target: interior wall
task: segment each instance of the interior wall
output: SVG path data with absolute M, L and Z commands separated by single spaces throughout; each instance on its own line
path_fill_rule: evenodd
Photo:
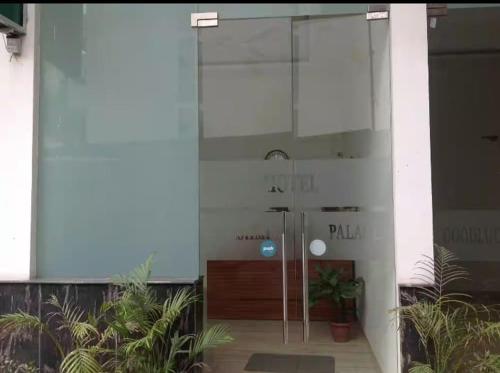
M 459 285 L 463 288 L 476 291 L 498 291 L 500 260 L 500 168 L 500 125 L 498 121 L 500 110 L 498 103 L 500 90 L 500 10 L 495 8 L 449 10 L 448 16 L 439 19 L 436 28 L 429 30 L 429 47 L 430 87 L 434 213 L 434 229 L 436 242 L 452 250 L 471 272 L 472 280 Z

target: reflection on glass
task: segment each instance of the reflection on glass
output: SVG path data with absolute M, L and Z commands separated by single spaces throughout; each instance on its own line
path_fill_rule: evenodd
M 278 319 L 283 321 L 284 303 L 292 316 L 296 318 L 296 295 L 283 288 L 283 254 L 290 259 L 289 269 L 293 270 L 293 257 L 287 246 L 291 241 L 293 226 L 287 217 L 286 227 L 282 215 L 293 208 L 293 163 L 291 159 L 293 147 L 292 114 L 292 101 L 291 20 L 287 18 L 264 18 L 256 19 L 222 20 L 217 28 L 199 30 L 200 176 L 200 272 L 206 276 L 205 318 L 212 319 L 278 320 L 278 331 L 269 336 L 269 341 L 280 344 L 283 339 Z M 285 275 L 293 279 L 293 271 L 288 274 L 285 266 Z M 284 292 L 289 302 L 283 302 Z M 286 253 L 282 250 L 286 241 Z
M 465 268 L 470 272 L 471 280 L 455 284 L 455 290 L 471 292 L 478 302 L 498 304 L 499 299 L 498 290 L 500 286 L 500 196 L 498 192 L 500 188 L 500 148 L 499 144 L 500 128 L 498 122 L 500 111 L 498 100 L 500 91 L 500 8 L 475 8 L 476 4 L 470 4 L 473 8 L 450 10 L 448 16 L 438 20 L 435 28 L 429 30 L 430 107 L 434 222 L 434 236 L 436 243 L 445 246 L 456 254 Z
M 325 243 L 325 254 L 319 257 L 309 255 L 309 280 L 318 277 L 316 266 L 340 268 L 346 276 L 362 277 L 365 287 L 363 296 L 358 303 L 357 311 L 360 324 L 383 371 L 396 371 L 398 347 L 395 328 L 387 311 L 396 305 L 396 290 L 393 231 L 390 101 L 390 84 L 388 22 L 368 22 L 361 16 L 329 17 L 296 20 L 293 24 L 294 48 L 294 64 L 293 69 L 295 141 L 294 173 L 304 178 L 310 178 L 310 182 L 296 189 L 294 194 L 296 210 L 305 212 L 305 244 L 321 241 Z M 309 309 L 310 320 L 326 319 L 318 307 Z M 320 340 L 321 331 L 311 327 L 310 341 Z

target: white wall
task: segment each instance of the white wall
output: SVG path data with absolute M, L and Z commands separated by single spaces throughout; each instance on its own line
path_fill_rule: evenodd
M 392 92 L 393 158 L 393 172 L 394 218 L 397 280 L 399 284 L 417 284 L 413 271 L 415 264 L 424 254 L 433 257 L 433 233 L 429 112 L 428 76 L 427 17 L 425 4 L 391 4 L 390 26 L 391 30 L 391 70 Z
M 31 237 L 32 195 L 33 186 L 32 177 L 34 126 L 35 47 L 35 5 L 29 4 L 28 9 L 27 34 L 23 39 L 23 50 L 21 56 L 14 58 L 10 61 L 10 56 L 5 49 L 2 40 L 0 44 L 0 280 L 21 280 L 28 279 L 30 275 L 30 259 Z

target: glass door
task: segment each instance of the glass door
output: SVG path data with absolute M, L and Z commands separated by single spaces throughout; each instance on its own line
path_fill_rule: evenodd
M 309 294 L 309 287 L 318 281 L 320 269 L 338 271 L 342 280 L 352 280 L 355 276 L 355 262 L 362 254 L 364 243 L 361 231 L 366 229 L 361 210 L 366 206 L 370 196 L 365 187 L 374 175 L 369 158 L 371 154 L 370 144 L 376 135 L 373 124 L 372 91 L 372 60 L 370 42 L 370 24 L 364 15 L 346 15 L 334 17 L 309 17 L 293 20 L 293 65 L 295 149 L 294 171 L 300 181 L 295 193 L 296 213 L 302 216 L 296 228 L 296 242 L 300 241 L 304 264 L 301 273 L 303 322 L 305 326 L 304 340 L 313 342 L 322 339 L 331 339 L 328 322 L 352 321 L 356 318 L 353 300 L 342 301 L 342 307 L 332 299 L 320 298 L 313 292 Z
M 292 94 L 291 18 L 262 18 L 255 19 L 219 20 L 218 27 L 198 28 L 200 155 L 200 235 L 201 271 L 205 279 L 205 317 L 208 323 L 221 320 L 232 327 L 235 338 L 245 338 L 257 329 L 262 328 L 269 342 L 288 343 L 288 319 L 296 318 L 297 300 L 294 296 L 293 219 L 293 192 L 290 186 L 293 165 L 290 153 L 293 142 L 292 117 Z
M 218 20 L 218 27 L 198 28 L 200 151 L 200 251 L 205 290 L 205 317 L 208 322 L 221 320 L 235 327 L 233 334 L 236 339 L 254 339 L 271 344 L 292 343 L 331 344 L 330 323 L 343 316 L 353 323 L 356 332 L 363 330 L 371 344 L 380 339 L 397 347 L 395 334 L 385 328 L 389 310 L 396 305 L 392 228 L 392 188 L 388 24 L 387 20 L 367 21 L 366 14 L 350 15 Z M 310 283 L 318 280 L 317 266 L 342 272 L 341 279 L 348 281 L 360 276 L 365 284 L 359 298 L 347 300 L 344 312 L 325 298 L 309 308 Z
M 366 21 L 366 15 L 343 15 L 332 17 L 314 17 L 294 18 L 292 24 L 293 44 L 294 170 L 296 185 L 294 192 L 296 224 L 295 229 L 296 260 L 302 263 L 299 273 L 302 290 L 300 299 L 304 329 L 304 341 L 314 344 L 332 340 L 330 330 L 335 337 L 337 324 L 347 324 L 351 329 L 351 338 L 365 334 L 379 360 L 394 359 L 385 366 L 397 366 L 397 347 L 396 330 L 390 326 L 391 318 L 388 311 L 397 305 L 394 255 L 392 190 L 389 34 L 388 20 Z M 310 292 L 319 280 L 320 270 L 335 271 L 343 283 L 359 278 L 361 285 L 358 296 L 351 299 L 345 291 L 339 294 L 345 296 L 339 305 L 332 299 L 317 297 Z M 382 341 L 385 347 L 376 348 Z

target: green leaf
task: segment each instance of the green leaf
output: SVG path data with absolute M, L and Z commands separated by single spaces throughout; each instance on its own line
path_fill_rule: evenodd
M 197 335 L 193 334 L 180 335 L 179 329 L 187 310 L 200 298 L 191 290 L 186 288 L 168 293 L 165 300 L 160 302 L 148 282 L 151 272 L 151 256 L 145 263 L 118 280 L 119 288 L 111 300 L 104 302 L 97 314 L 89 313 L 69 301 L 60 302 L 53 294 L 47 301 L 53 308 L 49 315 L 50 325 L 54 325 L 58 331 L 63 331 L 72 337 L 70 343 L 65 337 L 63 345 L 49 328 L 36 317 L 23 312 L 0 316 L 0 330 L 6 335 L 19 331 L 30 332 L 40 330 L 51 338 L 57 348 L 62 360 L 58 370 L 62 373 L 128 373 L 137 372 L 160 373 L 172 373 L 187 372 L 204 365 L 198 359 L 204 350 L 232 341 L 225 327 L 216 325 Z M 324 292 L 323 288 L 318 288 L 318 292 Z
M 4 336 L 11 332 L 30 331 L 38 329 L 42 329 L 46 328 L 46 324 L 43 323 L 37 316 L 31 315 L 20 310 L 19 312 L 11 314 L 7 314 L 0 316 L 0 328 L 2 331 L 1 335 Z
M 422 364 L 417 362 L 418 363 L 414 363 L 414 367 L 413 365 L 409 370 L 409 373 L 434 373 L 434 371 L 430 365 L 426 364 Z
M 341 303 L 342 299 L 350 299 L 358 297 L 362 291 L 362 284 L 361 279 L 351 280 L 343 280 L 342 275 L 343 271 L 328 267 L 322 268 L 319 266 L 315 267 L 320 277 L 317 280 L 311 281 L 309 288 L 309 306 L 311 307 L 315 305 L 319 300 L 324 299 L 328 300 L 337 304 Z
M 102 368 L 98 361 L 95 359 L 93 351 L 89 349 L 75 349 L 68 354 L 62 362 L 60 369 L 61 373 L 102 373 Z
M 195 339 L 189 355 L 189 360 L 193 361 L 204 351 L 211 348 L 214 348 L 223 344 L 229 343 L 233 341 L 233 338 L 229 336 L 228 328 L 224 326 L 220 325 L 215 325 L 210 328 L 204 331 L 199 335 Z

